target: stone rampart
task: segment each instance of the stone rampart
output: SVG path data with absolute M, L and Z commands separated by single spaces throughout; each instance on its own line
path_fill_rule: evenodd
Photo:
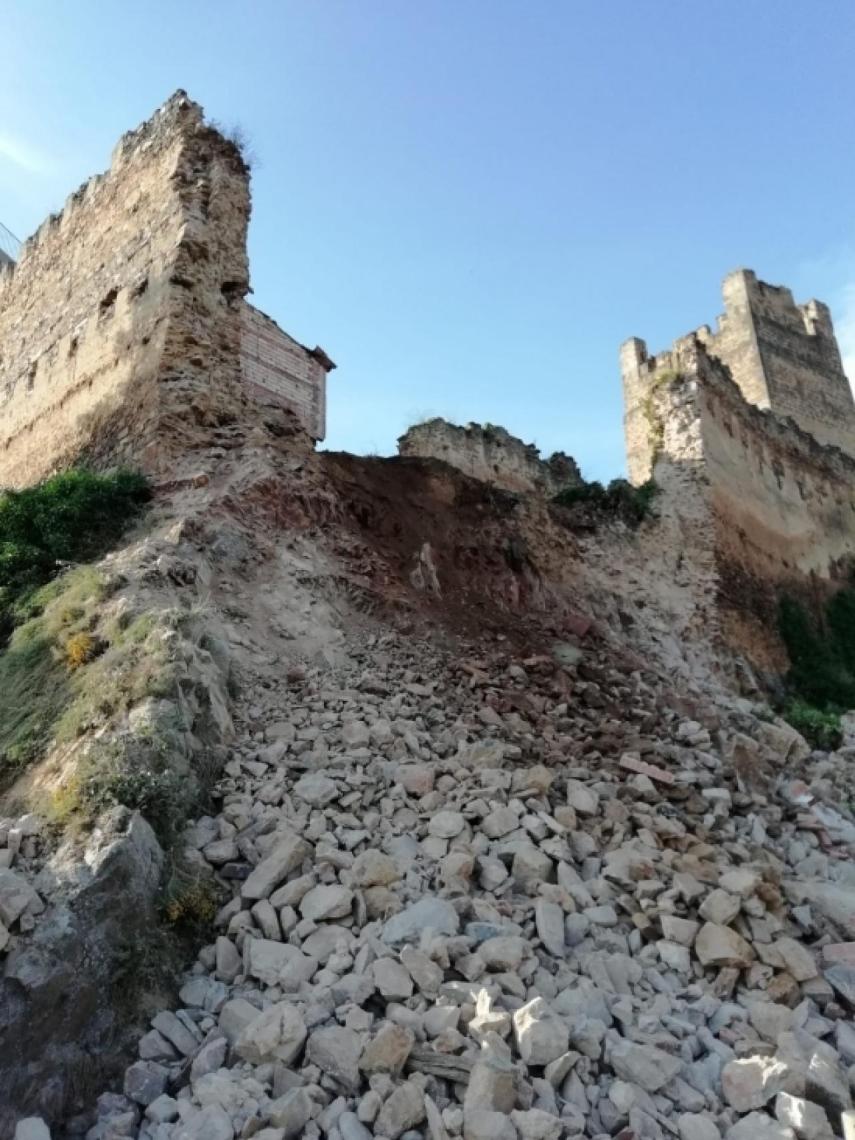
M 153 473 L 167 472 L 177 455 L 201 443 L 201 435 L 233 418 L 242 400 L 240 365 L 240 311 L 248 285 L 246 231 L 250 208 L 248 170 L 236 146 L 204 123 L 201 108 L 179 91 L 146 123 L 120 140 L 108 171 L 89 180 L 23 245 L 18 263 L 0 272 L 0 486 L 18 486 L 33 482 L 77 458 L 135 464 Z
M 472 423 L 464 427 L 452 424 L 440 418 L 434 418 L 409 429 L 397 442 L 401 456 L 418 456 L 443 460 L 472 477 L 506 490 L 551 496 L 582 481 L 576 462 L 562 453 L 556 453 L 544 461 L 535 445 L 524 442 L 500 427 Z

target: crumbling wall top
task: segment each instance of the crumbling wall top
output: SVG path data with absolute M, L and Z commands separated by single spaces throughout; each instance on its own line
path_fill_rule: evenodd
M 109 169 L 89 178 L 67 197 L 63 209 L 50 215 L 23 243 L 16 263 L 0 264 L 0 304 L 4 283 L 37 252 L 42 244 L 61 237 L 72 223 L 76 212 L 81 205 L 94 203 L 109 178 L 131 162 L 150 160 L 153 154 L 195 134 L 205 131 L 207 144 L 237 172 L 246 171 L 246 166 L 238 145 L 224 135 L 214 126 L 205 122 L 203 108 L 179 89 L 144 122 L 122 136 L 113 151 Z
M 581 476 L 575 460 L 559 451 L 544 460 L 535 444 L 527 444 L 499 425 L 470 423 L 465 426 L 451 424 L 439 416 L 412 427 L 398 440 L 399 454 L 406 456 L 420 456 L 440 459 L 482 481 L 508 490 L 552 495 L 581 482 Z

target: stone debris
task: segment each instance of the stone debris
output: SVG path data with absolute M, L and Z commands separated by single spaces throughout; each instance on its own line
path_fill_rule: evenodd
M 388 633 L 339 672 L 309 668 L 279 688 L 262 671 L 243 697 L 241 731 L 217 790 L 219 812 L 187 828 L 185 854 L 217 884 L 223 900 L 211 934 L 180 988 L 180 1006 L 154 1015 L 119 1092 L 102 1097 L 87 1140 L 132 1136 L 147 1140 L 284 1140 L 555 1140 L 609 1136 L 697 1140 L 823 1140 L 839 1134 L 855 1074 L 855 941 L 855 866 L 844 828 L 836 841 L 804 822 L 805 805 L 787 797 L 796 778 L 847 822 L 853 780 L 844 762 L 787 742 L 789 768 L 749 791 L 736 756 L 760 756 L 771 739 L 746 712 L 699 703 L 693 718 L 671 712 L 636 665 L 558 664 L 552 655 L 518 659 L 500 651 L 460 663 L 410 648 Z M 38 907 L 38 895 L 16 866 L 0 870 L 0 919 L 11 928 Z

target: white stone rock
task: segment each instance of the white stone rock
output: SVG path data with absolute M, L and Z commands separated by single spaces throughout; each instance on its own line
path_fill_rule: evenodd
M 520 1056 L 527 1064 L 537 1066 L 550 1064 L 569 1049 L 569 1031 L 562 1019 L 551 1010 L 543 998 L 537 997 L 519 1008 L 513 1014 L 513 1023 L 515 1039 Z
M 580 781 L 573 779 L 567 779 L 567 802 L 573 809 L 581 815 L 588 816 L 596 815 L 599 807 L 599 799 L 596 793 Z
M 288 1140 L 302 1136 L 314 1110 L 314 1104 L 308 1090 L 303 1087 L 294 1087 L 270 1103 L 267 1109 L 267 1117 L 271 1124 L 282 1131 L 282 1135 Z
M 277 886 L 311 854 L 311 848 L 302 838 L 294 833 L 288 833 L 278 840 L 272 850 L 253 870 L 242 885 L 241 894 L 244 899 L 252 901 L 268 897 Z
M 21 1120 L 17 1123 L 14 1136 L 14 1140 L 51 1140 L 51 1134 L 48 1126 L 42 1118 L 38 1117 L 28 1117 Z
M 317 959 L 304 954 L 295 946 L 264 939 L 247 939 L 244 945 L 244 957 L 245 971 L 248 976 L 256 978 L 270 986 L 278 985 L 286 992 L 295 992 L 302 982 L 309 981 L 317 969 L 318 964 Z
M 454 838 L 462 832 L 466 826 L 464 817 L 460 812 L 449 810 L 444 810 L 436 813 L 428 822 L 428 833 L 436 838 L 449 839 Z
M 375 1125 L 375 1136 L 396 1140 L 405 1132 L 416 1127 L 425 1118 L 424 1089 L 421 1082 L 411 1079 L 398 1086 L 382 1106 Z
M 721 1134 L 715 1122 L 707 1115 L 703 1113 L 691 1113 L 687 1112 L 681 1114 L 676 1121 L 681 1140 L 721 1140 Z
M 662 929 L 665 939 L 690 948 L 694 943 L 700 928 L 700 923 L 663 913 L 661 920 Z
M 519 889 L 524 890 L 530 886 L 538 886 L 544 882 L 551 882 L 554 878 L 554 869 L 552 861 L 549 856 L 539 849 L 533 846 L 526 845 L 519 848 L 514 854 L 511 873 L 515 884 Z
M 277 1060 L 288 1066 L 299 1055 L 307 1036 L 306 1026 L 299 1010 L 291 1002 L 281 1002 L 273 1005 L 261 1013 L 241 1031 L 234 1045 L 235 1051 L 245 1060 L 256 1065 Z
M 743 968 L 750 966 L 755 957 L 753 949 L 737 932 L 726 926 L 708 922 L 701 928 L 696 939 L 694 949 L 697 956 L 703 965 L 728 966 Z
M 535 922 L 538 935 L 545 949 L 555 957 L 563 957 L 565 953 L 565 937 L 564 912 L 560 906 L 543 898 L 537 898 L 535 905 Z
M 387 886 L 401 879 L 403 873 L 395 860 L 379 851 L 369 849 L 359 854 L 354 861 L 351 871 L 351 879 L 354 885 L 363 888 L 375 886 Z
M 205 1107 L 174 1127 L 173 1140 L 233 1140 L 234 1130 L 229 1114 L 218 1104 L 212 1104 Z
M 518 1131 L 521 1140 L 560 1140 L 563 1129 L 562 1121 L 559 1117 L 537 1108 L 523 1111 L 517 1110 L 511 1111 L 511 1119 Z
M 608 1055 L 608 1059 L 616 1074 L 629 1083 L 639 1085 L 648 1092 L 655 1092 L 671 1081 L 680 1071 L 682 1067 L 681 1059 L 654 1047 L 623 1040 L 613 1047 Z
M 308 1060 L 319 1067 L 323 1073 L 332 1078 L 341 1089 L 348 1093 L 354 1093 L 359 1089 L 360 1081 L 358 1062 L 363 1047 L 362 1038 L 354 1031 L 341 1026 L 328 1026 L 313 1031 L 309 1037 L 306 1048 L 306 1055 Z
M 317 922 L 349 916 L 353 902 L 353 893 L 350 889 L 337 884 L 319 884 L 308 891 L 303 897 L 300 904 L 300 911 L 303 917 Z
M 780 1092 L 775 1099 L 775 1115 L 780 1124 L 791 1129 L 803 1140 L 831 1140 L 834 1134 L 827 1116 L 822 1107 L 802 1097 L 793 1096 L 786 1092 Z
M 484 1109 L 469 1109 L 464 1111 L 463 1128 L 463 1140 L 517 1140 L 518 1133 L 512 1121 L 507 1115 L 497 1112 Z
M 338 788 L 334 780 L 321 773 L 314 772 L 306 774 L 299 779 L 294 786 L 294 793 L 296 797 L 313 807 L 322 807 L 330 803 L 338 797 Z
M 790 1071 L 787 1065 L 776 1058 L 757 1055 L 750 1057 L 734 1060 L 725 1065 L 721 1077 L 721 1089 L 727 1103 L 739 1112 L 748 1112 L 753 1109 L 762 1108 L 782 1090 L 788 1079 Z
M 791 1128 L 785 1126 L 774 1120 L 764 1112 L 754 1111 L 743 1117 L 728 1129 L 725 1135 L 725 1140 L 795 1140 L 795 1134 Z
M 14 924 L 28 908 L 41 902 L 37 893 L 27 880 L 19 873 L 10 869 L 0 869 L 0 920 L 6 928 Z
M 718 888 L 709 893 L 699 907 L 699 915 L 710 923 L 726 926 L 740 913 L 740 899 L 724 890 Z
M 780 955 L 788 972 L 799 982 L 808 981 L 818 976 L 818 969 L 813 954 L 801 943 L 790 937 L 782 937 L 775 941 L 774 946 Z
M 391 945 L 418 941 L 423 931 L 430 930 L 437 934 L 454 935 L 459 931 L 459 917 L 453 905 L 444 899 L 427 896 L 409 906 L 386 922 L 382 934 L 382 940 Z
M 389 957 L 384 957 L 376 960 L 372 965 L 371 971 L 375 986 L 382 996 L 388 1001 L 405 1001 L 413 994 L 413 981 L 409 973 L 401 963 Z
M 519 827 L 519 816 L 510 806 L 501 806 L 485 816 L 480 825 L 480 831 L 489 838 L 493 840 L 499 839 L 515 830 Z

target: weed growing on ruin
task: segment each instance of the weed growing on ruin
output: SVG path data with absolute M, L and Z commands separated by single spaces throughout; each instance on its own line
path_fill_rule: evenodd
M 71 670 L 78 669 L 92 660 L 98 654 L 100 647 L 99 639 L 87 631 L 78 631 L 68 637 L 63 648 L 66 665 Z
M 642 411 L 648 426 L 648 437 L 651 450 L 650 469 L 651 473 L 664 447 L 664 420 L 657 407 L 657 397 L 660 390 L 680 378 L 680 374 L 677 370 L 667 369 L 656 373 L 650 382 L 642 406 Z
M 581 504 L 621 519 L 629 526 L 637 526 L 652 513 L 654 500 L 658 490 L 654 481 L 650 480 L 637 487 L 622 479 L 614 479 L 606 486 L 597 481 L 585 482 L 559 492 L 552 500 L 556 505 L 571 508 Z
M 195 936 L 211 927 L 222 900 L 214 881 L 209 875 L 201 875 L 198 870 L 178 862 L 173 867 L 164 885 L 162 909 L 167 922 L 191 936 Z
M 787 597 L 781 600 L 778 617 L 779 631 L 788 653 L 791 665 L 786 680 L 792 697 L 782 709 L 782 715 L 816 747 L 827 749 L 836 747 L 841 739 L 840 714 L 855 707 L 855 588 L 846 587 L 833 596 L 826 604 L 819 619 L 815 619 L 800 601 Z
M 259 156 L 253 141 L 247 129 L 241 124 L 237 123 L 227 126 L 214 119 L 208 121 L 209 128 L 219 133 L 234 146 L 247 169 L 257 169 L 260 164 Z

